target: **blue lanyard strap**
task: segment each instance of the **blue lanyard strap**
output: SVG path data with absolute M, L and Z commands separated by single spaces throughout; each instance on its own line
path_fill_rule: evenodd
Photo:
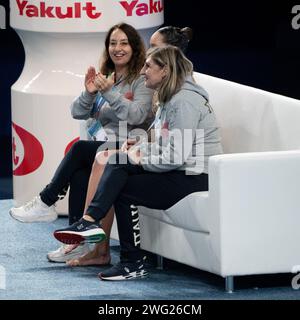
M 91 115 L 93 116 L 98 112 L 99 112 L 101 108 L 106 101 L 106 100 L 102 95 L 98 95 L 94 103 L 93 102 L 92 112 L 91 110 Z

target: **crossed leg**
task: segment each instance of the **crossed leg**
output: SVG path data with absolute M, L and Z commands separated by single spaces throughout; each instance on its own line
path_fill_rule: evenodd
M 72 266 L 102 265 L 109 264 L 111 259 L 110 252 L 109 239 L 114 217 L 114 209 L 110 207 L 110 209 L 105 217 L 101 222 L 101 225 L 107 236 L 107 240 L 104 241 L 98 244 L 95 244 L 94 249 L 78 258 L 67 261 L 67 265 Z M 111 155 L 117 152 L 117 150 L 109 150 L 105 151 L 98 152 L 95 158 L 89 180 L 84 212 L 85 214 L 87 209 L 95 194 L 98 185 L 103 173 L 106 164 L 108 160 Z M 76 247 L 75 245 L 73 249 Z

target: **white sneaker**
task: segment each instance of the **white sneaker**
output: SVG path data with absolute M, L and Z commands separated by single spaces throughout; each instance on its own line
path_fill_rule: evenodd
M 76 248 L 69 252 L 68 251 L 69 247 L 73 245 L 67 245 L 65 244 L 58 248 L 57 250 L 49 252 L 47 255 L 48 260 L 54 262 L 67 262 L 67 261 L 72 259 L 76 259 L 90 251 L 89 246 L 86 242 L 86 244 L 80 245 L 76 247 Z
M 38 196 L 23 206 L 15 208 L 15 207 L 11 208 L 9 212 L 12 217 L 17 220 L 23 222 L 49 222 L 53 221 L 57 218 L 57 214 L 55 210 L 54 205 L 50 206 L 50 207 L 43 203 L 39 196 Z

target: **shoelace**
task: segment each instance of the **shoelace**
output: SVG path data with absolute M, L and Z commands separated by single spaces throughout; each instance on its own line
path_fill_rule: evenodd
M 67 244 L 63 244 L 60 249 L 60 251 L 64 254 L 66 254 L 72 252 L 75 248 L 70 251 L 71 250 L 69 250 L 72 245 Z
M 127 262 L 123 263 L 119 262 L 116 266 L 119 270 L 120 269 L 124 270 L 129 273 L 130 272 L 133 270 L 138 270 L 143 268 L 144 266 L 142 262 L 143 261 L 138 261 L 140 262 L 132 263 L 125 263 Z
M 35 197 L 34 199 L 30 201 L 24 206 L 24 210 L 27 211 L 28 211 L 36 205 L 38 200 L 38 197 Z
M 37 195 L 35 198 L 30 201 L 26 204 L 24 206 L 24 210 L 27 211 L 28 211 L 35 206 L 38 202 L 39 197 L 38 199 Z M 53 207 L 55 210 L 56 206 L 56 203 L 54 204 L 49 208 Z

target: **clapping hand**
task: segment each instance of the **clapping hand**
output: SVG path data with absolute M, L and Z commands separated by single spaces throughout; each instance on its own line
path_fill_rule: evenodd
M 97 88 L 94 83 L 94 82 L 96 75 L 96 71 L 94 67 L 89 67 L 85 76 L 85 86 L 86 90 L 90 93 L 96 93 L 98 89 Z
M 114 84 L 114 73 L 113 73 L 107 77 L 101 73 L 98 73 L 95 77 L 94 84 L 98 91 L 99 91 L 102 93 L 103 93 L 109 90 Z

